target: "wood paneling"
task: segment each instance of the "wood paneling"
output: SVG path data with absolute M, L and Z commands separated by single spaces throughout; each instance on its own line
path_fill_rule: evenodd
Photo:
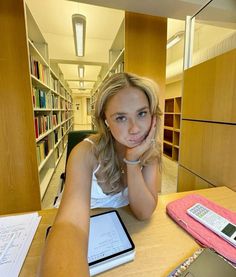
M 220 186 L 225 185 L 236 191 L 236 145 L 235 141 L 236 135 L 236 125 L 222 124 L 193 121 L 182 120 L 180 152 L 180 165 L 182 165 L 211 183 L 215 186 Z
M 184 84 L 183 101 L 184 103 L 182 112 L 183 118 L 186 118 L 202 120 L 207 120 L 221 122 L 232 122 L 236 123 L 236 49 L 231 51 L 195 66 L 189 69 L 184 72 Z
M 35 145 L 35 139 L 31 91 L 27 44 L 24 10 L 24 0 L 10 0 L 8 1 L 1 1 L 0 6 L 1 15 L 0 20 L 1 43 L 0 60 L 0 93 L 1 97 L 0 106 L 0 121 L 1 125 L 0 144 L 0 174 L 1 178 L 0 185 L 0 214 L 29 211 L 40 209 L 40 199 L 38 174 Z
M 165 18 L 140 14 L 127 12 L 125 14 L 125 71 L 129 72 L 133 72 L 139 75 L 144 76 L 151 78 L 157 82 L 160 87 L 161 91 L 164 92 L 165 84 L 166 60 L 166 52 L 167 30 L 167 19 Z
M 178 171 L 178 185 L 177 190 L 178 192 L 194 190 L 201 189 L 209 188 L 213 187 L 212 185 L 190 171 L 181 166 L 179 166 Z
M 155 81 L 158 85 L 159 89 L 158 93 L 160 108 L 164 111 L 165 86 L 166 82 L 165 78 L 166 68 L 166 52 L 167 30 L 167 19 L 155 16 L 151 16 L 147 15 L 128 12 L 125 12 L 125 44 L 124 67 L 125 71 L 148 77 Z M 162 119 L 160 130 L 163 130 L 163 121 Z M 162 139 L 163 135 L 163 131 L 161 131 L 160 138 Z M 159 188 L 159 193 L 161 189 Z

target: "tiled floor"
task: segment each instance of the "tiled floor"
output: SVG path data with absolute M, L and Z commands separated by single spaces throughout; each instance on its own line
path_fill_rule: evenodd
M 176 192 L 177 188 L 177 163 L 163 156 L 162 182 L 162 189 L 161 194 L 173 193 Z M 58 188 L 60 183 L 60 176 L 65 170 L 66 150 L 65 150 L 56 170 L 52 178 L 48 188 L 42 202 L 42 209 L 52 208 L 55 196 L 57 195 Z

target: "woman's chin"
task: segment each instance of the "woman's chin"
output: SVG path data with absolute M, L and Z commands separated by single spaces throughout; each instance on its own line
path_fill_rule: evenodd
M 127 144 L 128 149 L 129 148 L 133 148 L 136 147 L 142 143 L 142 140 L 141 142 L 139 141 L 134 141 L 130 142 L 130 140 Z

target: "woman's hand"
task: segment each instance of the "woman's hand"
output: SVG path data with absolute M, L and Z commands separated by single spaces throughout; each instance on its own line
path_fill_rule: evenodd
M 132 148 L 127 148 L 125 157 L 127 160 L 134 161 L 139 159 L 142 155 L 144 153 L 151 147 L 154 142 L 155 144 L 155 139 L 156 121 L 156 116 L 153 116 L 152 119 L 152 123 L 148 134 L 144 140 L 138 145 Z

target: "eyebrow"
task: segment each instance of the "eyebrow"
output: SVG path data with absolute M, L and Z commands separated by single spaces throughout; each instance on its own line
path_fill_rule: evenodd
M 122 112 L 118 112 L 111 114 L 110 117 L 118 116 L 122 115 L 126 115 L 128 113 Z M 144 110 L 149 109 L 149 106 L 145 106 L 141 108 L 136 111 L 137 112 L 143 111 Z

